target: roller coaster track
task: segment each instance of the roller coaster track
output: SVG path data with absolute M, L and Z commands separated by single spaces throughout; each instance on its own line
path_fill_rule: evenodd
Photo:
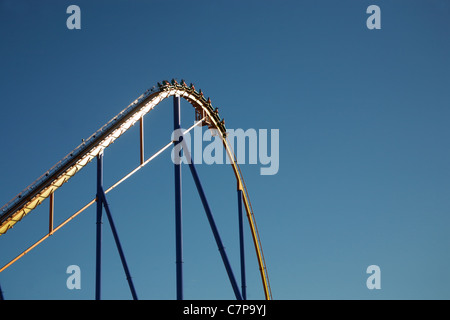
M 210 99 L 205 99 L 203 92 L 195 89 L 193 84 L 188 85 L 182 80 L 179 84 L 174 78 L 171 82 L 165 81 L 149 89 L 72 151 L 56 164 L 0 209 L 0 235 L 6 234 L 12 227 L 33 210 L 47 198 L 52 202 L 54 192 L 95 158 L 102 154 L 104 150 L 161 102 L 165 99 L 174 96 L 182 97 L 190 103 L 195 109 L 198 121 L 191 129 L 196 125 L 203 125 L 216 130 L 220 136 L 230 161 L 237 183 L 237 188 L 242 192 L 242 198 L 247 217 L 259 266 L 260 273 L 265 296 L 269 301 L 272 297 L 265 260 L 262 249 L 261 242 L 249 196 L 244 180 L 235 155 L 227 138 L 224 120 L 219 117 L 218 109 L 213 107 Z M 99 199 L 95 198 L 57 227 L 50 229 L 46 235 L 1 269 L 0 273 L 71 220 Z M 144 161 L 141 148 L 141 165 L 104 192 L 106 194 L 177 141 L 171 141 L 148 160 Z

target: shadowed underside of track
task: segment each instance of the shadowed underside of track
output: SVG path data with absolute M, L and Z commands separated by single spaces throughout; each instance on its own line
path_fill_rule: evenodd
M 80 170 L 100 154 L 112 143 L 163 100 L 171 96 L 180 96 L 189 102 L 196 110 L 197 120 L 201 120 L 202 124 L 218 131 L 230 160 L 237 182 L 238 190 L 242 191 L 243 202 L 245 207 L 260 268 L 266 299 L 270 299 L 270 291 L 266 269 L 259 237 L 245 184 L 234 154 L 227 141 L 224 121 L 220 119 L 217 108 L 214 109 L 209 98 L 205 98 L 201 90 L 197 91 L 193 85 L 188 86 L 183 80 L 180 84 L 175 80 L 163 82 L 145 92 L 121 112 L 102 127 L 24 190 L 0 209 L 0 235 L 3 235 L 25 216 L 33 210 L 47 198 L 51 198 L 52 194 Z

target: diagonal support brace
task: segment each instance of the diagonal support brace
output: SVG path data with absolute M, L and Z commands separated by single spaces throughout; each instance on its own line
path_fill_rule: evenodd
M 137 301 L 137 295 L 134 286 L 119 238 L 111 213 L 109 206 L 106 199 L 106 195 L 103 188 L 103 153 L 97 157 L 97 229 L 96 252 L 96 289 L 95 294 L 96 300 L 101 300 L 101 251 L 102 219 L 102 210 L 104 206 L 113 235 L 121 260 L 123 266 L 133 299 Z
M 183 145 L 183 151 L 186 157 L 192 175 L 200 197 L 205 211 L 212 231 L 224 264 L 235 295 L 237 300 L 242 300 L 242 296 L 237 283 L 230 264 L 224 247 L 216 225 L 210 208 L 208 203 L 194 164 L 194 160 L 192 158 L 185 141 L 182 138 L 181 142 Z
M 111 213 L 109 206 L 107 202 L 105 193 L 104 192 L 102 188 L 101 190 L 101 200 L 105 209 L 107 216 L 113 235 L 116 244 L 126 276 L 130 289 L 132 295 L 134 300 L 138 300 L 137 296 L 132 279 L 127 263 L 125 257 L 120 241 Z

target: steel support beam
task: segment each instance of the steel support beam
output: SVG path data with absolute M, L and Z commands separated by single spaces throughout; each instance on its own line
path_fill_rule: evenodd
M 53 230 L 54 212 L 54 193 L 51 193 L 50 196 L 49 213 L 49 232 L 47 232 L 51 235 L 53 234 Z
M 97 156 L 97 193 L 96 198 L 97 200 L 96 230 L 96 269 L 95 292 L 95 300 L 101 300 L 101 253 L 102 231 L 102 203 L 103 181 L 103 155 L 102 153 Z
M 96 197 L 97 205 L 97 226 L 96 249 L 96 275 L 95 300 L 101 300 L 101 259 L 102 225 L 102 212 L 104 207 L 113 235 L 117 247 L 130 289 L 132 295 L 134 300 L 137 300 L 137 296 L 131 276 L 120 241 L 112 216 L 109 206 L 106 199 L 106 195 L 103 188 L 103 154 L 100 154 L 97 158 L 97 199 Z
M 241 276 L 241 288 L 242 296 L 243 300 L 247 300 L 246 287 L 245 265 L 245 261 L 244 238 L 243 221 L 242 198 L 242 189 L 238 189 L 237 191 L 238 197 L 238 210 L 239 228 L 240 250 L 240 254 Z
M 144 126 L 144 120 L 143 115 L 140 119 L 140 164 L 142 165 L 144 162 Z
M 219 233 L 216 225 L 210 208 L 208 203 L 194 164 L 194 159 L 192 158 L 187 146 L 184 140 L 182 140 L 183 148 L 183 152 L 189 165 L 190 170 L 194 180 L 195 184 L 203 205 L 209 223 L 225 267 L 230 281 L 235 295 L 237 300 L 242 300 L 242 296 L 237 284 L 236 279 L 234 275 L 226 253 Z
M 101 196 L 102 200 L 101 200 L 105 209 L 107 216 L 113 235 L 120 257 L 124 270 L 130 289 L 133 299 L 134 300 L 138 300 L 137 296 L 131 276 L 125 257 L 120 241 L 114 222 L 112 216 L 109 206 L 107 202 L 105 193 L 104 192 L 102 188 L 102 191 Z
M 177 300 L 183 300 L 183 270 L 182 266 L 183 262 L 183 253 L 182 230 L 182 191 L 181 178 L 182 180 L 181 171 L 181 162 L 177 162 L 175 158 L 174 168 L 175 184 L 175 229 L 176 237 L 176 276 L 177 296 Z M 173 101 L 174 127 L 174 133 L 181 128 L 180 109 L 180 96 L 174 96 Z M 181 142 L 175 142 L 175 146 Z M 180 136 L 180 140 L 182 140 L 182 136 Z

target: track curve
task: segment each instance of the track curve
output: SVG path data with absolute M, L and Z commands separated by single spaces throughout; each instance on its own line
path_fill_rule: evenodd
M 213 108 L 210 98 L 206 99 L 202 91 L 197 91 L 193 84 L 187 85 L 183 79 L 179 84 L 174 78 L 171 82 L 166 80 L 149 89 L 135 100 L 127 107 L 50 169 L 0 209 L 0 235 L 4 234 L 29 213 L 33 210 L 98 155 L 163 100 L 172 96 L 179 96 L 185 99 L 195 108 L 196 112 L 203 121 L 202 125 L 206 125 L 210 128 L 217 129 L 227 153 L 237 181 L 237 189 L 242 190 L 243 201 L 247 216 L 258 261 L 261 277 L 266 299 L 272 298 L 268 277 L 260 240 L 251 205 L 247 188 L 233 151 L 228 143 L 224 120 L 220 118 L 217 108 Z

